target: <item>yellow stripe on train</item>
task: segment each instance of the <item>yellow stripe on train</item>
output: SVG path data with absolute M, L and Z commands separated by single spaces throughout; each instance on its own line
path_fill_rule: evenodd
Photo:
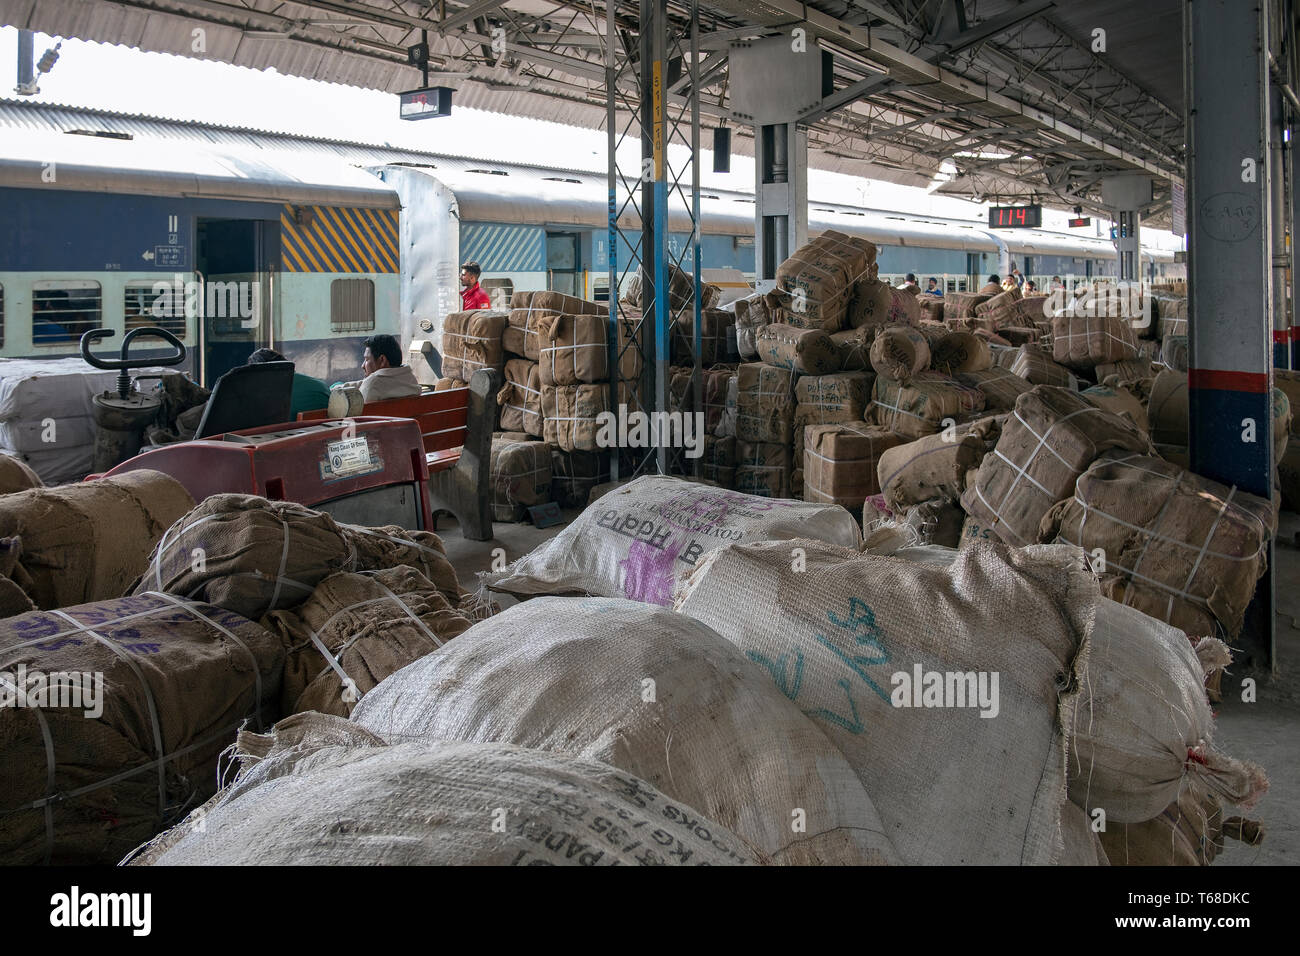
M 330 207 L 285 205 L 280 218 L 281 234 L 281 269 L 286 272 L 317 272 L 398 274 L 400 266 L 400 253 L 398 243 L 398 213 L 394 210 L 350 207 Z

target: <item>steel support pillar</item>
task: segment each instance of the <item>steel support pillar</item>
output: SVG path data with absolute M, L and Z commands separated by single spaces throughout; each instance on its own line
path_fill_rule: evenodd
M 807 242 L 807 132 L 793 123 L 778 123 L 755 127 L 756 158 L 755 221 L 756 285 L 757 291 L 769 291 L 774 285 L 776 269 L 796 249 Z
M 1271 498 L 1273 469 L 1271 433 L 1272 344 L 1270 308 L 1272 277 L 1272 206 L 1270 195 L 1267 4 L 1244 4 L 1236 0 L 1186 0 L 1185 12 L 1188 124 L 1189 303 L 1189 440 L 1192 471 L 1246 493 Z M 1270 542 L 1267 574 L 1260 582 L 1237 647 L 1243 663 L 1267 669 L 1274 666 L 1273 556 Z
M 1300 124 L 1296 122 L 1300 117 L 1295 117 L 1291 125 L 1291 142 L 1285 152 L 1285 164 L 1289 173 L 1289 183 L 1290 265 L 1291 312 L 1289 317 L 1286 338 L 1282 351 L 1283 361 L 1278 361 L 1278 351 L 1275 347 L 1275 367 L 1300 369 L 1300 314 L 1300 270 L 1297 266 L 1297 228 L 1300 224 L 1300 152 L 1295 137 Z M 1293 414 L 1300 416 L 1300 409 L 1293 409 Z
M 1285 110 L 1280 89 L 1275 86 L 1269 92 L 1270 120 L 1269 151 L 1270 173 L 1270 194 L 1272 230 L 1272 247 L 1271 251 L 1272 281 L 1271 309 L 1273 337 L 1272 364 L 1276 367 L 1287 368 L 1289 360 L 1290 324 L 1287 295 L 1290 260 L 1287 244 L 1287 222 L 1286 183 L 1284 169 L 1284 132 L 1286 121 Z
M 1149 177 L 1140 175 L 1121 175 L 1106 178 L 1102 184 L 1103 199 L 1110 208 L 1113 219 L 1116 224 L 1117 278 L 1121 281 L 1139 281 L 1143 278 L 1141 272 L 1140 222 L 1140 209 L 1153 200 L 1152 181 Z

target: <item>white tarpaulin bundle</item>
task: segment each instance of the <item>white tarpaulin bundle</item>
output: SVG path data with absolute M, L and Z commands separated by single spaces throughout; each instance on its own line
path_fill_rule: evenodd
M 664 476 L 644 476 L 601 497 L 555 537 L 501 571 L 480 574 L 484 588 L 516 595 L 581 594 L 626 598 L 669 606 L 688 574 L 704 554 L 727 544 L 809 537 L 856 549 L 862 539 L 855 518 L 840 506 L 759 497 Z
M 1061 816 L 1066 797 L 1066 728 L 1074 725 L 1078 682 L 1099 589 L 1079 550 L 1066 547 L 974 548 L 958 553 L 950 568 L 914 563 L 897 557 L 861 554 L 810 540 L 732 546 L 707 556 L 689 582 L 677 608 L 713 628 L 768 670 L 774 683 L 837 743 L 868 789 L 900 858 L 907 864 L 1045 864 L 1059 861 L 1063 850 Z
M 676 803 L 634 776 L 596 761 L 495 743 L 415 742 L 392 745 L 342 718 L 306 713 L 280 722 L 269 735 L 240 734 L 237 756 L 244 764 L 237 780 L 177 826 L 139 849 L 132 864 L 226 866 L 255 865 L 731 865 L 767 863 L 761 855 L 723 827 Z
M 356 723 L 392 742 L 411 739 L 493 741 L 599 760 L 639 777 L 667 795 L 725 826 L 782 864 L 861 864 L 897 862 L 869 796 L 839 750 L 736 647 L 699 622 L 666 609 L 619 599 L 554 597 L 527 601 L 475 626 L 442 649 L 401 669 L 365 696 L 352 716 Z

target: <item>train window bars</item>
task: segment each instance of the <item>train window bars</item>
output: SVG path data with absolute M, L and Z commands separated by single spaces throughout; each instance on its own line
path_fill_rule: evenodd
M 155 287 L 160 283 L 148 283 L 126 284 L 124 291 L 124 328 L 126 332 L 141 327 L 160 327 L 183 339 L 187 333 L 187 310 L 192 311 L 192 304 L 184 301 L 184 294 L 178 296 L 172 285 L 168 284 L 165 289 L 159 290 Z
M 330 291 L 330 310 L 331 332 L 353 332 L 370 331 L 375 328 L 375 292 L 373 280 L 365 278 L 350 279 L 336 279 L 332 281 Z
M 64 345 L 77 342 L 84 333 L 101 325 L 102 311 L 102 291 L 99 283 L 92 280 L 44 280 L 34 283 L 32 295 L 32 341 L 34 346 Z

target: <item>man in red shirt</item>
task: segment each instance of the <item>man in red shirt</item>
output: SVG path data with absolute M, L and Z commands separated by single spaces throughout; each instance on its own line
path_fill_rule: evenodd
M 462 311 L 466 311 L 490 308 L 491 304 L 488 295 L 479 285 L 479 277 L 482 272 L 478 262 L 470 261 L 463 265 L 460 276 L 460 280 L 463 290 L 461 294 L 462 300 Z

